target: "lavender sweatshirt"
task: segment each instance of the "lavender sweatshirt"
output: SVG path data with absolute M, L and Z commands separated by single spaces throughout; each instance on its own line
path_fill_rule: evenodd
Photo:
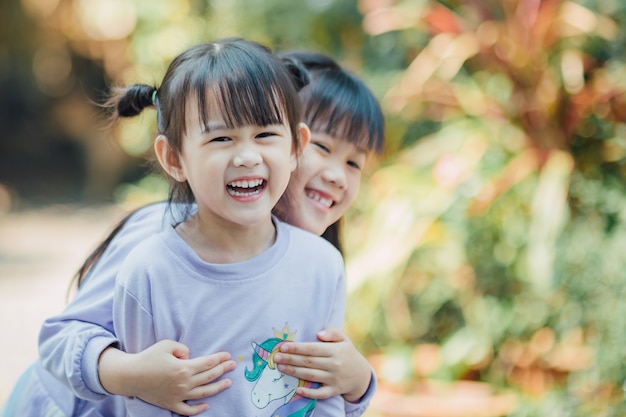
M 85 410 L 86 416 L 93 408 L 102 416 L 125 416 L 123 398 L 110 395 L 101 385 L 98 376 L 98 358 L 102 351 L 110 345 L 118 345 L 119 341 L 114 332 L 113 325 L 113 290 L 118 269 L 129 252 L 141 242 L 170 226 L 173 222 L 166 209 L 164 202 L 139 209 L 127 222 L 89 274 L 86 280 L 64 312 L 45 321 L 41 329 L 39 342 L 40 362 L 34 367 L 46 387 L 40 391 L 51 393 L 51 398 L 41 399 L 45 402 L 56 401 L 61 409 Z M 372 379 L 368 391 L 358 403 L 345 402 L 345 417 L 357 417 L 364 413 L 376 389 L 376 378 L 372 372 Z M 84 415 L 75 411 L 75 416 Z
M 214 416 L 270 416 L 307 415 L 315 410 L 315 416 L 345 416 L 344 401 L 340 396 L 318 401 L 297 397 L 294 390 L 305 381 L 279 373 L 272 358 L 282 344 L 291 341 L 316 341 L 316 334 L 327 326 L 342 328 L 345 306 L 345 288 L 343 259 L 338 251 L 324 239 L 274 219 L 277 233 L 274 245 L 259 255 L 246 261 L 227 264 L 212 264 L 202 261 L 172 227 L 145 241 L 131 251 L 120 269 L 114 299 L 114 326 L 123 350 L 133 353 L 142 351 L 162 339 L 176 340 L 188 346 L 192 357 L 228 350 L 239 365 L 228 377 L 234 382 L 231 387 L 209 399 L 210 409 L 201 415 Z M 138 399 L 127 399 L 127 407 L 130 416 L 172 416 L 171 412 L 157 408 Z

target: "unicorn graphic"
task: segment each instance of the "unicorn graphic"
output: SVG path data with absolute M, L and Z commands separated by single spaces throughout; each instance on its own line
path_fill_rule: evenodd
M 281 345 L 294 339 L 295 333 L 290 333 L 287 322 L 282 331 L 274 330 L 275 337 L 267 339 L 259 344 L 252 342 L 254 367 L 251 371 L 245 368 L 245 378 L 251 382 L 256 382 L 252 390 L 251 399 L 254 405 L 260 409 L 267 407 L 273 401 L 281 400 L 282 405 L 277 408 L 272 414 L 273 417 L 311 417 L 317 400 L 305 398 L 295 393 L 297 386 L 308 386 L 315 387 L 320 385 L 302 380 L 295 377 L 283 374 L 278 370 L 274 361 L 274 357 Z

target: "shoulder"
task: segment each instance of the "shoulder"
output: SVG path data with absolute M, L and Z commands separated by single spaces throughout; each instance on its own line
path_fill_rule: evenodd
M 118 226 L 118 231 L 115 235 L 114 244 L 125 246 L 134 246 L 148 237 L 162 230 L 167 223 L 165 217 L 168 203 L 162 202 L 144 206 L 130 213 Z
M 144 270 L 155 268 L 166 261 L 168 251 L 167 250 L 162 237 L 167 232 L 168 226 L 161 230 L 155 230 L 154 232 L 135 244 L 131 249 L 130 247 L 121 265 L 121 274 L 131 271 Z
M 95 262 L 86 275 L 81 287 L 89 282 L 102 282 L 115 277 L 120 267 L 127 256 L 135 247 L 153 235 L 162 231 L 169 222 L 165 218 L 168 205 L 165 201 L 141 207 L 130 213 L 115 226 L 107 237 L 96 250 L 101 252 L 95 258 Z
M 127 225 L 139 225 L 143 224 L 148 225 L 152 225 L 155 230 L 159 230 L 162 229 L 166 219 L 168 211 L 168 202 L 157 202 L 138 208 L 128 216 Z
M 181 219 L 190 213 L 194 213 L 196 209 L 195 205 L 189 206 L 185 204 L 173 203 L 161 201 L 142 206 L 131 213 L 128 217 L 128 223 L 148 223 L 156 225 L 161 229 L 166 225 L 172 225 L 181 221 Z
M 340 264 L 343 268 L 343 257 L 337 248 L 325 239 L 308 231 L 302 229 L 283 222 L 278 225 L 285 233 L 289 235 L 289 247 L 306 255 L 306 257 L 314 259 L 322 259 L 326 262 L 332 262 Z
M 119 266 L 118 272 L 116 276 L 116 286 L 118 290 L 131 294 L 138 299 L 145 299 L 150 297 L 151 288 L 155 279 L 159 280 L 159 277 L 167 276 L 172 273 L 172 264 L 171 259 L 160 236 L 166 232 L 160 232 L 149 236 L 131 248 Z
M 142 241 L 148 237 L 164 230 L 168 227 L 176 223 L 174 217 L 181 208 L 177 205 L 171 205 L 167 202 L 157 202 L 139 208 L 129 214 L 123 222 L 116 241 L 129 241 L 133 246 L 138 242 Z

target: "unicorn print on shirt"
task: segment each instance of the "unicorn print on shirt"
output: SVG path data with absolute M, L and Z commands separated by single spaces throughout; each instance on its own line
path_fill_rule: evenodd
M 319 384 L 306 381 L 281 373 L 274 362 L 274 357 L 281 345 L 292 340 L 296 332 L 290 333 L 287 322 L 281 331 L 273 329 L 275 337 L 269 338 L 260 343 L 252 342 L 253 354 L 253 370 L 245 369 L 245 378 L 251 382 L 256 382 L 251 393 L 251 401 L 257 408 L 262 409 L 267 407 L 273 402 L 278 400 L 281 405 L 272 413 L 272 417 L 310 417 L 315 409 L 316 400 L 296 395 L 296 387 L 301 386 L 319 386 Z

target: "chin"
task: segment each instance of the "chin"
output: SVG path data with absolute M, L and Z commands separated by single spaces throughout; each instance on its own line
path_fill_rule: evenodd
M 316 227 L 310 228 L 309 226 L 309 231 L 319 236 L 320 236 L 323 234 L 327 227 L 321 226 L 321 227 L 314 228 Z

